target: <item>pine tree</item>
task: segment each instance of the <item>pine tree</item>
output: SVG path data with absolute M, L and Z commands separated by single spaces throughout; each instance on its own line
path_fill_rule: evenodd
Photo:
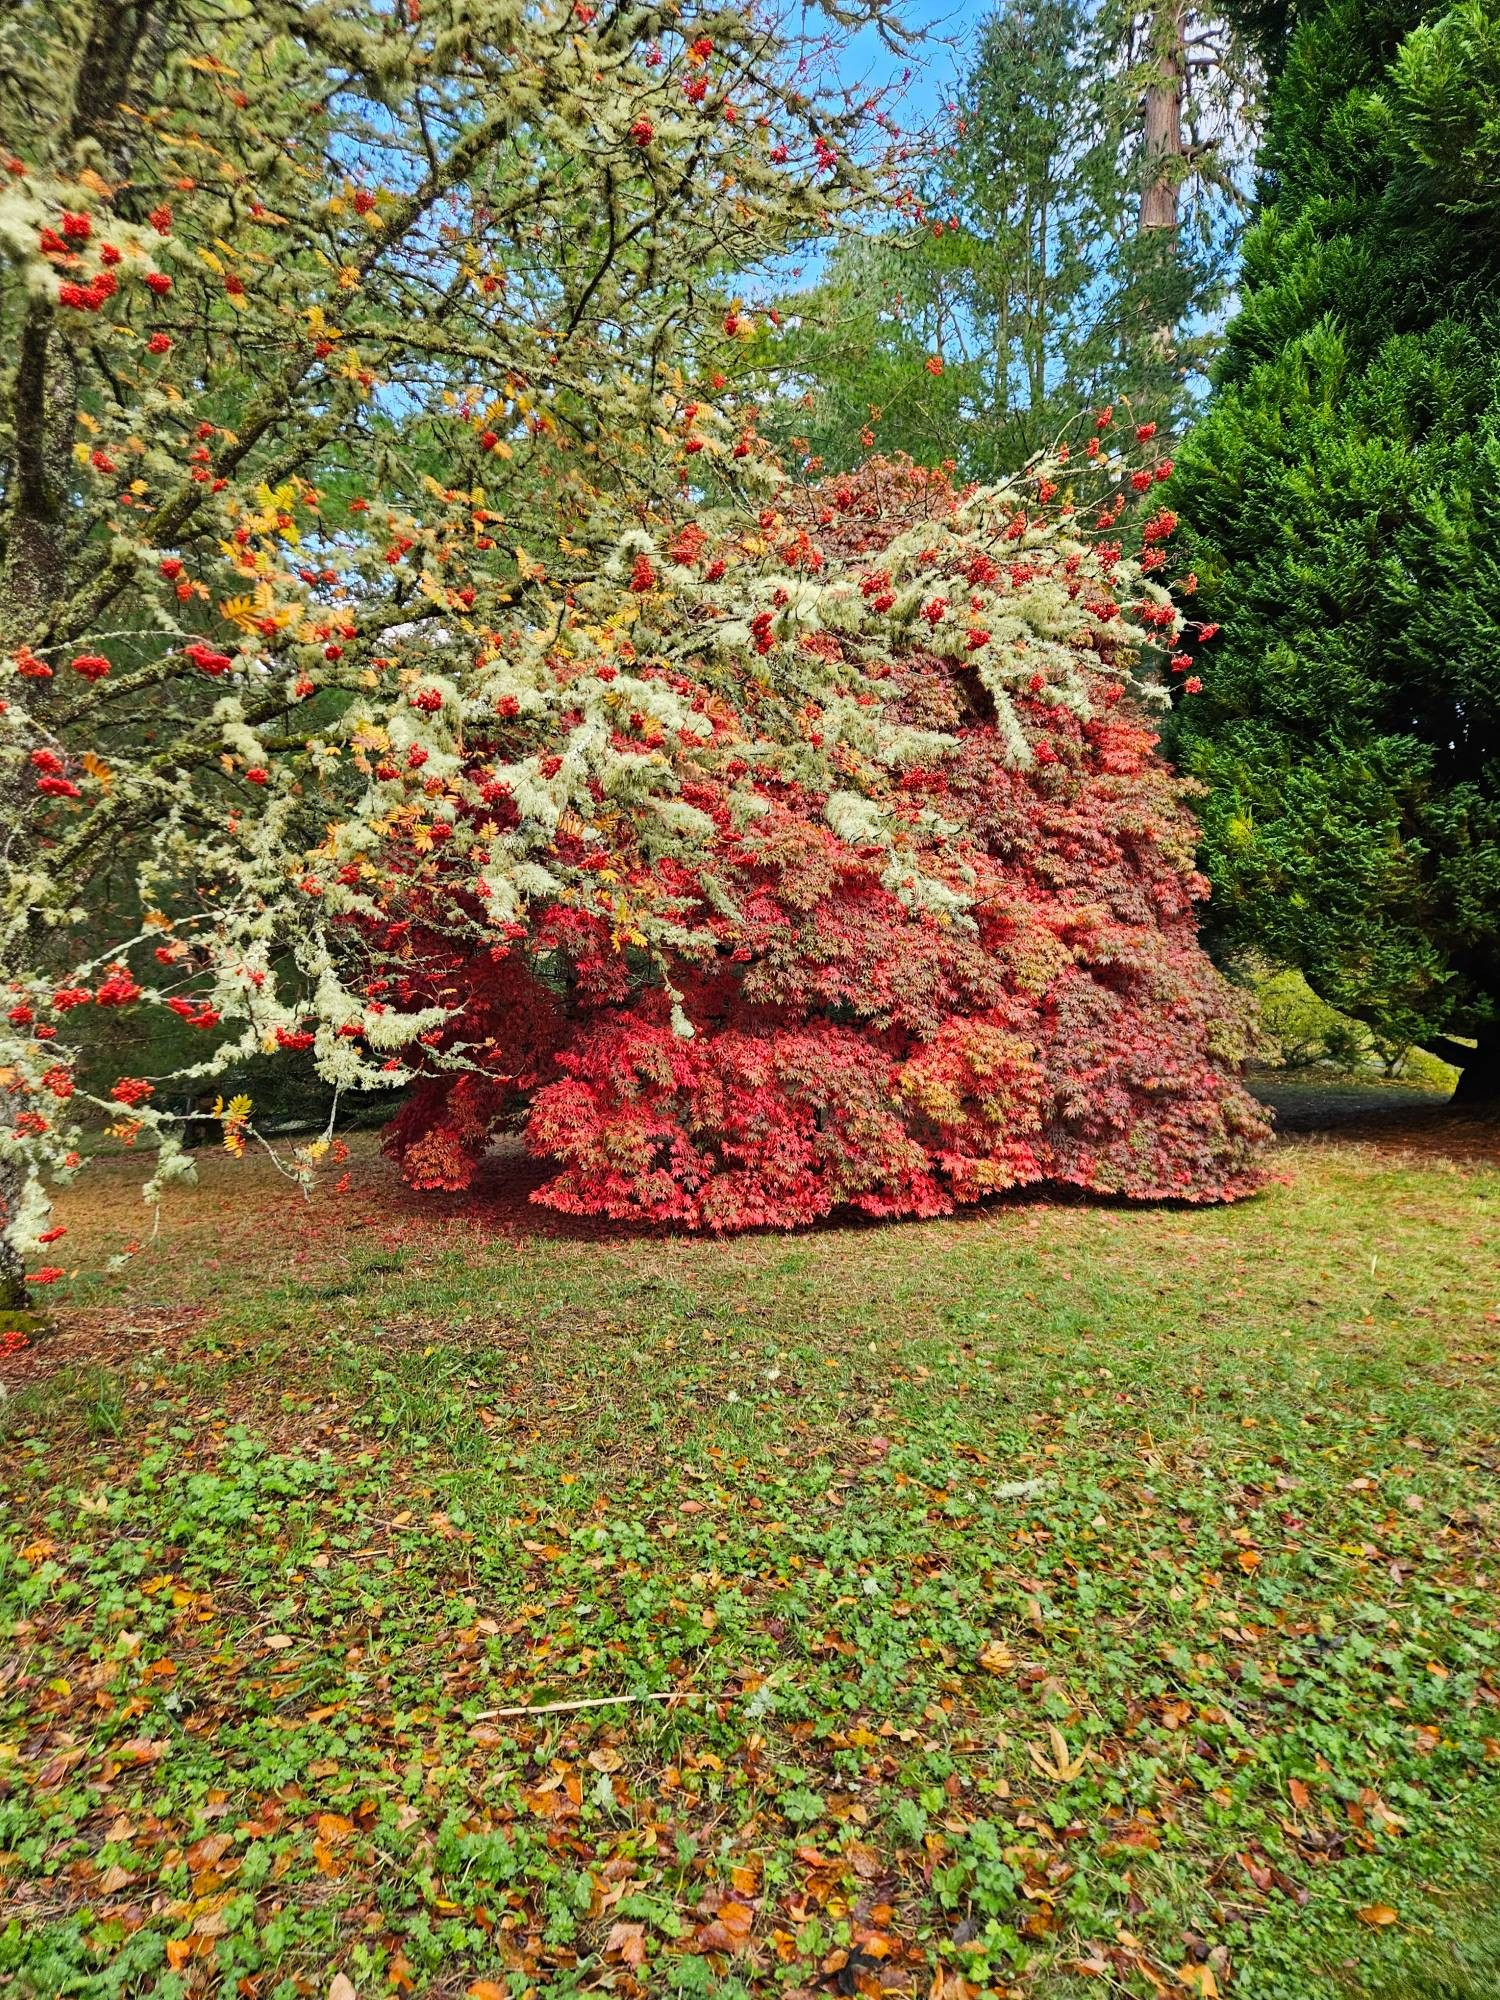
M 1216 886 L 1211 914 L 1223 950 L 1255 949 L 1304 972 L 1319 995 L 1394 1042 L 1419 1045 L 1462 1065 L 1461 1097 L 1493 1101 L 1500 1088 L 1500 249 L 1495 229 L 1495 132 L 1500 123 L 1500 10 L 1485 0 L 1444 13 L 1402 0 L 1329 0 L 1299 7 L 1284 40 L 1266 44 L 1273 71 L 1261 217 L 1247 244 L 1244 306 L 1231 327 L 1212 412 L 1181 453 L 1173 494 L 1191 530 L 1205 616 L 1222 630 L 1203 656 L 1204 696 L 1177 717 L 1176 753 L 1211 788 L 1203 812 L 1206 868 Z

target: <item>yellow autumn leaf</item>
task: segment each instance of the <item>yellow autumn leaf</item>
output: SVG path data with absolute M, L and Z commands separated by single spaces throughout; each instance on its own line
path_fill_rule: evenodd
M 252 630 L 257 622 L 255 604 L 251 598 L 242 595 L 225 599 L 220 602 L 219 609 L 221 617 L 243 630 Z

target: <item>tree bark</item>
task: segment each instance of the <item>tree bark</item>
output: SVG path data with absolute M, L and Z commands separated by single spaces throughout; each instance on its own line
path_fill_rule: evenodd
M 78 363 L 70 343 L 55 336 L 55 313 L 49 301 L 34 300 L 22 328 L 13 391 L 15 450 L 14 495 L 5 534 L 5 560 L 0 576 L 0 643 L 8 652 L 41 638 L 50 612 L 66 600 L 67 591 L 66 531 L 72 472 L 71 455 L 77 420 Z
M 0 1234 L 0 1315 L 29 1310 L 31 1301 L 27 1285 L 24 1260 L 6 1237 Z M 20 1195 L 20 1178 L 14 1166 L 0 1166 L 0 1218 L 9 1217 Z
M 1500 1113 L 1500 1036 L 1479 1039 L 1476 1046 L 1471 1047 L 1445 1036 L 1437 1036 L 1424 1045 L 1430 1053 L 1460 1069 L 1460 1076 L 1451 1101 L 1455 1107 Z
M 1147 59 L 1152 73 L 1143 100 L 1143 177 L 1138 224 L 1139 234 L 1153 229 L 1177 232 L 1183 164 L 1186 156 L 1183 121 L 1186 68 L 1186 9 L 1181 0 L 1165 0 L 1153 10 L 1147 34 Z

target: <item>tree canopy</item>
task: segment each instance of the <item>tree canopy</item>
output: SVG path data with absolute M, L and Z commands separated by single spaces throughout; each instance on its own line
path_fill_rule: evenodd
M 344 1084 L 388 1081 L 397 1048 L 432 1022 L 389 1019 L 378 1053 L 352 1031 L 367 1016 L 343 951 L 365 867 L 359 833 L 391 810 L 425 757 L 441 783 L 460 679 L 477 689 L 566 618 L 568 575 L 597 569 L 634 509 L 692 482 L 754 492 L 764 461 L 734 411 L 713 404 L 737 333 L 715 274 L 740 274 L 880 192 L 862 104 L 837 87 L 831 49 L 868 11 L 840 1 L 796 43 L 731 8 L 371 4 L 62 6 L 31 0 L 0 21 L 0 221 L 0 778 L 6 808 L 3 928 L 10 1121 L 0 1131 L 11 1246 L 31 1251 L 48 1233 L 41 1177 L 77 1164 L 72 1114 L 84 1097 L 68 1034 L 80 1006 L 167 1008 L 200 1037 L 188 1074 L 215 1075 L 232 1055 L 305 1042 Z M 119 1132 L 159 1128 L 151 1078 L 125 1077 L 104 1095 Z M 495 866 L 497 904 L 520 895 L 518 854 Z M 559 803 L 539 779 L 539 825 Z M 164 1170 L 186 1166 L 164 1129 Z
M 944 475 L 877 461 L 748 517 L 708 513 L 638 548 L 629 572 L 640 610 L 618 639 L 590 602 L 546 661 L 571 708 L 550 763 L 595 776 L 593 805 L 576 791 L 531 886 L 529 924 L 501 927 L 473 881 L 473 841 L 487 813 L 506 827 L 530 811 L 531 771 L 509 728 L 470 708 L 444 841 L 408 837 L 381 864 L 390 886 L 371 925 L 390 965 L 378 993 L 403 1008 L 448 1010 L 414 1057 L 428 1072 L 387 1139 L 418 1186 L 465 1188 L 496 1133 L 519 1120 L 530 1147 L 560 1169 L 537 1199 L 576 1212 L 712 1229 L 805 1223 L 846 1204 L 880 1215 L 933 1215 L 1005 1188 L 1044 1180 L 1134 1197 L 1224 1200 L 1258 1187 L 1264 1121 L 1237 1081 L 1246 1013 L 1196 943 L 1193 827 L 1141 710 L 1163 697 L 1181 624 L 1166 588 L 1175 518 L 1159 505 L 1150 424 L 1128 453 L 1099 444 L 1005 487 L 955 490 Z M 1141 514 L 1139 560 L 1120 547 L 1127 502 Z M 605 723 L 630 778 L 598 758 Z
M 788 331 L 764 351 L 784 390 L 767 415 L 767 429 L 831 468 L 852 466 L 873 445 L 933 464 L 951 458 L 962 475 L 990 480 L 1014 471 L 1065 433 L 1080 409 L 1128 396 L 1138 416 L 1176 429 L 1193 408 L 1223 315 L 1247 174 L 1257 64 L 1223 14 L 1174 4 L 1141 9 L 1077 0 L 1006 0 L 981 23 L 967 68 L 937 135 L 910 217 L 837 247 L 811 285 L 782 302 Z

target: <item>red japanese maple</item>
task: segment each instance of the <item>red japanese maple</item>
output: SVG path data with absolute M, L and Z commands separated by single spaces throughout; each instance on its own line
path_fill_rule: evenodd
M 777 592 L 746 596 L 738 693 L 684 611 L 688 639 L 658 669 L 704 721 L 674 745 L 642 714 L 621 717 L 614 749 L 672 758 L 677 800 L 704 829 L 693 859 L 647 857 L 632 818 L 599 792 L 595 827 L 560 822 L 553 850 L 558 869 L 600 884 L 597 895 L 544 898 L 498 942 L 457 872 L 414 856 L 400 917 L 377 941 L 400 960 L 395 1002 L 449 1007 L 427 1075 L 387 1135 L 386 1146 L 418 1186 L 463 1188 L 507 1117 L 558 1170 L 534 1198 L 562 1210 L 714 1230 L 805 1223 L 845 1206 L 881 1216 L 936 1216 L 1005 1188 L 1046 1181 L 1137 1199 L 1229 1200 L 1261 1186 L 1265 1119 L 1238 1082 L 1244 1009 L 1197 945 L 1192 821 L 1125 675 L 1120 603 L 1132 575 L 1116 549 L 986 526 L 974 534 L 946 482 L 888 465 L 814 493 L 775 518 L 785 573 L 857 582 L 862 601 L 896 617 L 878 645 L 828 625 L 777 636 Z M 884 760 L 838 749 L 839 796 L 766 744 L 796 734 L 818 767 L 821 715 L 788 699 L 755 667 L 774 642 L 789 665 L 810 654 L 850 669 L 849 686 L 908 747 Z M 1053 650 L 1032 641 L 1006 607 L 1043 585 Z M 676 949 L 631 934 L 632 901 L 676 917 Z M 695 575 L 723 575 L 723 542 L 698 534 L 685 549 Z M 1138 607 L 1137 630 L 1177 623 L 1159 592 Z M 475 768 L 505 752 L 498 742 L 466 745 Z M 639 556 L 628 588 L 646 584 Z

